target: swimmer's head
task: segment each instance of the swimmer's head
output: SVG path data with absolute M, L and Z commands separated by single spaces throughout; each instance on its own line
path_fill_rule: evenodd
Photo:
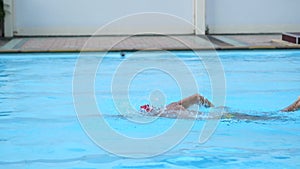
M 151 112 L 153 109 L 153 107 L 148 104 L 140 106 L 140 111 L 145 112 Z

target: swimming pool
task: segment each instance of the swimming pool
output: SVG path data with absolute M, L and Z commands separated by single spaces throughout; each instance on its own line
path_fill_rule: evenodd
M 103 150 L 90 139 L 79 123 L 74 107 L 72 88 L 74 71 L 79 54 L 46 54 L 42 53 L 30 54 L 1 54 L 0 61 L 0 168 L 68 168 L 72 169 L 95 168 L 238 168 L 300 168 L 300 112 L 284 113 L 278 111 L 293 102 L 300 94 L 300 50 L 273 50 L 271 51 L 222 51 L 218 52 L 226 76 L 226 100 L 225 104 L 231 111 L 255 116 L 276 118 L 254 120 L 229 118 L 221 120 L 215 132 L 205 144 L 199 144 L 199 138 L 200 132 L 206 120 L 196 120 L 191 130 L 181 142 L 170 150 L 162 154 L 149 158 L 135 159 L 116 156 Z M 111 88 L 112 78 L 118 65 L 134 53 L 128 53 L 124 59 L 119 53 L 110 53 L 103 59 L 95 77 L 95 92 L 97 103 L 107 122 L 114 130 L 130 137 L 138 137 L 145 138 L 162 133 L 168 129 L 174 124 L 174 119 L 159 118 L 146 124 L 142 124 L 130 121 L 124 116 L 119 115 L 112 97 Z M 135 75 L 128 89 L 130 103 L 135 109 L 149 101 L 149 93 L 156 91 L 164 96 L 166 104 L 180 99 L 180 85 L 165 72 L 149 69 Z M 199 88 L 199 92 L 211 99 L 212 95 L 211 80 L 198 57 L 191 52 L 170 52 L 183 61 L 192 73 Z M 153 58 L 151 53 L 137 54 L 128 63 L 135 65 L 143 61 L 150 62 L 154 60 L 165 65 L 173 65 L 172 58 L 164 54 L 160 54 Z M 93 64 L 97 57 L 86 60 L 86 65 Z M 117 95 L 127 97 L 127 93 L 117 89 Z M 210 56 L 209 52 L 202 52 L 203 57 Z M 97 56 L 98 53 L 90 53 L 89 56 Z

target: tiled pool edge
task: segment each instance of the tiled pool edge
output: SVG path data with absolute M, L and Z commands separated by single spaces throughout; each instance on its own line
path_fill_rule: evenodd
M 107 36 L 95 37 L 94 44 L 86 46 L 85 45 L 89 37 L 18 37 L 14 38 L 0 48 L 0 53 L 67 53 L 90 52 L 105 52 L 109 51 L 114 52 L 156 51 L 160 51 L 164 50 L 171 51 L 188 51 L 195 50 L 199 51 L 212 50 L 258 50 L 291 49 L 300 49 L 300 45 L 291 44 L 280 40 L 278 35 L 262 35 L 219 35 L 197 36 L 187 35 L 177 36 L 173 36 L 169 39 L 163 38 L 165 36 L 140 36 L 133 38 L 133 40 L 120 45 L 120 46 L 114 44 L 119 41 L 123 41 L 124 36 Z M 181 44 L 186 41 L 186 44 Z
M 300 49 L 300 47 L 290 46 L 281 47 L 277 46 L 249 46 L 245 47 L 226 47 L 206 48 L 195 48 L 191 49 L 185 48 L 176 48 L 156 49 L 112 49 L 108 51 L 111 52 L 127 52 L 146 51 L 163 51 L 161 50 L 170 51 L 211 51 L 215 50 L 219 51 L 234 50 L 287 50 Z M 0 54 L 11 53 L 70 53 L 91 52 L 106 52 L 109 50 L 93 50 L 95 49 L 87 50 L 88 49 L 80 50 L 75 49 L 65 50 L 23 50 L 15 49 L 11 49 L 9 50 L 0 50 Z

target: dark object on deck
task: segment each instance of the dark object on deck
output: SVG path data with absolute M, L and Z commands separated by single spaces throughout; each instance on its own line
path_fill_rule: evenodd
M 300 44 L 300 33 L 283 33 L 282 36 L 282 40 L 286 41 L 291 43 Z

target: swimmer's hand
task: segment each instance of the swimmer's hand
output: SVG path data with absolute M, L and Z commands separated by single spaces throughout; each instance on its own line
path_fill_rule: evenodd
M 206 108 L 214 107 L 214 105 L 207 99 L 203 97 L 202 105 Z

